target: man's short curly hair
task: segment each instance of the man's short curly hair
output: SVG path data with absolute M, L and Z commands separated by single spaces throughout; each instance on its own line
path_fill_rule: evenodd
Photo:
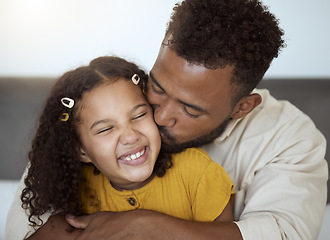
M 166 31 L 165 43 L 181 57 L 190 62 L 196 64 L 200 64 L 209 69 L 221 68 L 229 65 L 234 66 L 234 70 L 233 77 L 231 82 L 237 91 L 234 95 L 237 102 L 241 97 L 249 94 L 257 85 L 269 67 L 272 60 L 277 57 L 280 50 L 284 45 L 284 41 L 282 37 L 284 34 L 283 30 L 279 28 L 277 19 L 268 10 L 262 3 L 256 0 L 186 0 L 181 3 L 176 4 Z

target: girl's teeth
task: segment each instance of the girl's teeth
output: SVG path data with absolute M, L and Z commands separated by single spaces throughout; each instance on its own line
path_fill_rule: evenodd
M 127 161 L 135 160 L 136 159 L 143 155 L 145 152 L 144 148 L 141 152 L 137 152 L 136 154 L 131 154 L 130 156 L 126 156 L 125 159 Z

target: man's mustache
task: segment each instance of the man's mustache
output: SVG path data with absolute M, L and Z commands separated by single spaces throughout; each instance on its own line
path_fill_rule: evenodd
M 158 126 L 159 131 L 163 136 L 164 137 L 171 141 L 172 141 L 176 140 L 174 138 L 169 132 L 165 126 Z

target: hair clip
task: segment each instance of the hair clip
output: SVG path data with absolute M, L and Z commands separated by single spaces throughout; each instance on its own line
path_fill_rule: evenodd
M 67 113 L 62 113 L 60 117 L 59 118 L 60 121 L 62 121 L 66 122 L 69 118 L 69 114 Z
M 61 99 L 61 103 L 66 107 L 71 109 L 74 105 L 74 100 L 70 98 L 65 97 Z
M 136 85 L 138 85 L 138 84 L 140 81 L 140 77 L 136 74 L 134 74 L 131 78 L 132 82 Z

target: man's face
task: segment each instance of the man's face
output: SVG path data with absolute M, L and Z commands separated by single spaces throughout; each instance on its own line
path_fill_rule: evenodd
M 200 65 L 188 63 L 185 59 L 178 57 L 174 51 L 165 46 L 162 46 L 156 61 L 150 73 L 150 78 L 148 82 L 148 86 L 147 97 L 154 110 L 154 118 L 159 127 L 161 134 L 163 143 L 167 149 L 173 152 L 177 152 L 187 147 L 196 147 L 211 142 L 222 133 L 229 121 L 233 108 L 231 104 L 231 88 L 230 81 L 232 74 L 233 68 L 229 66 L 222 69 L 208 69 Z

